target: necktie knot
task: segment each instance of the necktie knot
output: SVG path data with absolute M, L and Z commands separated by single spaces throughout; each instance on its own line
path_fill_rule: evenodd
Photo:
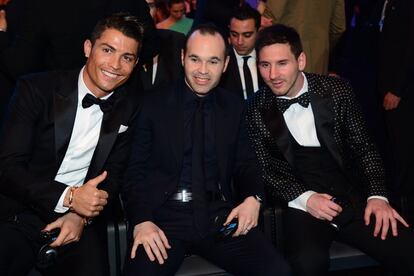
M 112 101 L 111 97 L 105 100 L 104 100 L 97 98 L 90 94 L 86 94 L 83 99 L 82 102 L 82 107 L 86 109 L 87 108 L 88 108 L 94 104 L 99 105 L 99 106 L 103 113 L 106 113 L 112 110 L 113 101 Z
M 298 103 L 302 106 L 306 108 L 309 104 L 310 102 L 309 93 L 307 92 L 296 98 L 291 99 L 277 98 L 276 99 L 276 103 L 279 110 L 283 113 L 293 104 Z
M 244 56 L 242 57 L 245 64 L 246 63 L 247 63 L 249 58 L 252 56 Z

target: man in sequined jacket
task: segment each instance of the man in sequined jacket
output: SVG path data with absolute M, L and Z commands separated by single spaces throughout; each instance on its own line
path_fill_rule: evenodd
M 248 103 L 248 129 L 251 140 L 261 163 L 265 183 L 271 190 L 274 196 L 286 202 L 288 206 L 284 222 L 287 256 L 296 275 L 325 275 L 329 268 L 329 248 L 333 240 L 338 240 L 360 249 L 400 275 L 413 275 L 414 267 L 412 262 L 414 239 L 413 232 L 403 218 L 389 204 L 384 183 L 384 174 L 381 159 L 367 132 L 363 118 L 349 84 L 341 79 L 312 74 L 303 73 L 306 63 L 306 57 L 303 51 L 298 33 L 292 28 L 282 25 L 275 25 L 260 31 L 256 45 L 259 71 L 266 84 L 255 95 Z

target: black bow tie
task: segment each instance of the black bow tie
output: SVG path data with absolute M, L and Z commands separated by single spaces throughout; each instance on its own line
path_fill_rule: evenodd
M 300 105 L 307 108 L 310 102 L 309 95 L 309 93 L 307 92 L 296 98 L 291 99 L 277 98 L 276 99 L 276 103 L 279 110 L 283 113 L 293 104 L 295 103 L 299 103 Z
M 84 108 L 88 108 L 94 104 L 100 105 L 99 106 L 103 113 L 106 113 L 111 111 L 112 110 L 113 102 L 112 97 L 109 98 L 105 100 L 100 100 L 102 99 L 97 98 L 90 94 L 86 94 L 83 99 L 82 102 L 82 107 Z

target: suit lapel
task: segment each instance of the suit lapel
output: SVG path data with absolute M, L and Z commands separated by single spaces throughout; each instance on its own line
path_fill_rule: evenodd
M 262 114 L 263 121 L 271 135 L 272 139 L 274 139 L 278 147 L 284 156 L 287 161 L 293 166 L 294 164 L 294 159 L 293 155 L 291 139 L 290 138 L 289 131 L 286 124 L 282 113 L 277 109 L 276 105 L 271 105 L 271 108 L 263 111 Z
M 61 81 L 60 86 L 54 94 L 54 117 L 55 123 L 54 127 L 55 135 L 55 146 L 56 158 L 57 164 L 61 164 L 65 155 L 67 148 L 69 144 L 73 128 L 76 115 L 78 100 L 78 95 L 77 80 L 79 72 L 77 74 L 73 73 L 74 74 Z
M 230 59 L 228 67 L 228 82 L 232 84 L 230 85 L 234 88 L 231 90 L 237 91 L 241 93 L 241 94 L 237 95 L 243 99 L 244 99 L 243 93 L 243 89 L 239 70 L 236 56 L 235 56 L 233 48 L 231 48 L 230 51 Z
M 98 175 L 102 169 L 104 165 L 116 139 L 118 134 L 119 128 L 122 122 L 122 116 L 124 112 L 122 108 L 126 106 L 125 102 L 127 98 L 125 94 L 128 92 L 121 89 L 115 92 L 111 97 L 115 97 L 114 101 L 114 105 L 112 111 L 103 115 L 99 138 L 98 142 L 96 147 L 88 170 L 87 179 L 92 178 Z
M 318 138 L 321 144 L 325 145 L 333 157 L 338 163 L 342 167 L 343 165 L 343 161 L 339 153 L 337 145 L 334 138 L 335 137 L 334 128 L 334 120 L 335 114 L 333 106 L 333 101 L 331 96 L 331 92 L 326 89 L 323 85 L 318 83 L 311 75 L 307 75 L 308 83 L 309 87 L 308 89 L 310 93 L 312 109 L 314 116 L 315 124 Z

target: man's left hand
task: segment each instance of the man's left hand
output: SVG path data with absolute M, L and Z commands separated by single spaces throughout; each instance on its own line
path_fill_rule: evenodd
M 228 225 L 234 218 L 238 218 L 238 226 L 237 230 L 233 235 L 234 238 L 240 235 L 246 235 L 252 228 L 257 227 L 260 208 L 261 203 L 252 196 L 250 196 L 245 199 L 243 203 L 234 208 L 228 216 L 224 225 Z
M 381 199 L 373 198 L 368 200 L 367 205 L 365 210 L 364 219 L 366 225 L 370 225 L 370 218 L 372 214 L 375 216 L 375 226 L 373 234 L 376 238 L 381 231 L 381 239 L 384 240 L 386 239 L 388 231 L 391 225 L 392 236 L 398 236 L 397 225 L 397 221 L 401 222 L 405 227 L 409 227 L 406 221 L 399 215 L 397 211 L 390 206 L 389 203 Z
M 50 244 L 51 247 L 55 247 L 65 245 L 70 243 L 79 241 L 83 231 L 84 227 L 84 219 L 76 213 L 70 212 L 59 218 L 45 227 L 44 231 L 50 231 L 57 228 L 60 228 L 60 232 L 58 237 L 54 242 Z

